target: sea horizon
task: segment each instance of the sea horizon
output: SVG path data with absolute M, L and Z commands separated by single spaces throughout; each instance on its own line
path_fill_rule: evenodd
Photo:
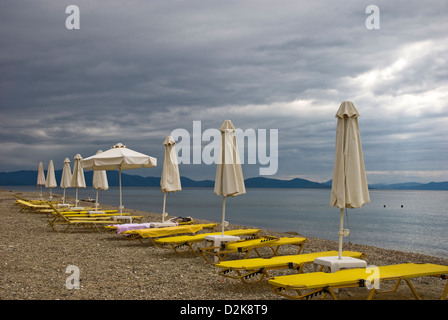
M 308 188 L 331 189 L 332 179 L 322 182 L 297 177 L 291 178 L 282 178 L 266 176 L 245 177 L 245 185 L 249 188 Z M 399 182 L 389 183 L 385 182 L 368 184 L 369 189 L 400 190 L 448 190 L 448 181 L 414 182 L 410 180 L 405 182 Z M 9 172 L 0 172 L 0 186 L 35 186 L 37 174 L 37 170 L 21 170 Z M 131 174 L 122 172 L 122 186 L 147 187 L 159 187 L 161 176 L 144 176 L 137 174 Z M 213 188 L 214 184 L 214 180 L 210 179 L 195 179 L 185 176 L 180 176 L 181 182 L 183 187 L 209 187 Z M 118 170 L 106 171 L 109 186 L 119 186 Z M 84 173 L 86 185 L 91 187 L 92 183 L 93 170 L 86 170 Z M 62 169 L 55 170 L 56 182 L 59 186 L 60 182 L 59 177 L 62 177 Z M 48 172 L 44 170 L 45 177 Z

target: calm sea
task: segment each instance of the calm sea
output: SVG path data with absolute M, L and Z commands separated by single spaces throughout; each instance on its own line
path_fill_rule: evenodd
M 420 253 L 447 258 L 448 254 L 448 191 L 413 191 L 391 190 L 370 190 L 371 202 L 358 209 L 348 209 L 345 218 L 345 228 L 349 227 L 351 232 L 345 241 L 404 251 Z M 329 206 L 330 189 L 254 189 L 247 189 L 247 193 L 234 198 L 226 198 L 226 219 L 230 223 L 280 231 L 294 231 L 306 236 L 321 238 L 338 241 L 339 209 Z M 222 197 L 216 196 L 211 188 L 185 188 L 181 191 L 167 195 L 166 211 L 171 215 L 198 218 L 220 222 L 222 213 Z M 159 188 L 123 187 L 123 206 L 129 208 L 154 212 L 162 212 L 163 194 Z M 112 187 L 108 190 L 100 192 L 99 202 L 119 206 L 119 187 Z M 79 198 L 90 197 L 95 198 L 95 191 L 91 187 L 79 190 Z M 39 191 L 37 187 L 13 186 L 15 187 L 1 187 L 10 190 Z M 75 197 L 75 189 L 67 189 L 67 196 Z M 52 192 L 62 194 L 62 189 L 56 188 Z M 43 188 L 44 194 L 48 195 L 48 190 Z

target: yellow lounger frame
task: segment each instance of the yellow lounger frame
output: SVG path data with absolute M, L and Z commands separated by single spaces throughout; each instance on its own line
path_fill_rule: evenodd
M 282 296 L 292 299 L 306 299 L 321 295 L 323 300 L 328 293 L 332 298 L 336 300 L 335 289 L 359 287 L 368 287 L 369 292 L 366 300 L 372 300 L 375 294 L 388 293 L 393 293 L 397 290 L 402 280 L 404 280 L 417 300 L 422 300 L 409 279 L 413 278 L 427 276 L 439 277 L 444 280 L 448 279 L 448 266 L 437 265 L 428 263 L 424 264 L 406 263 L 408 264 L 401 264 L 376 267 L 379 284 L 386 281 L 395 281 L 395 285 L 393 289 L 388 291 L 381 291 L 375 288 L 374 278 L 369 270 L 365 268 L 346 269 L 330 273 L 317 272 L 275 277 L 267 281 L 272 285 L 273 292 Z M 446 300 L 448 292 L 448 280 L 441 296 L 441 300 Z M 368 280 L 373 282 L 370 288 L 366 285 Z
M 338 255 L 338 251 L 327 251 L 323 252 L 319 252 L 293 255 L 277 256 L 270 258 L 256 258 L 241 260 L 222 261 L 214 265 L 221 269 L 218 273 L 221 276 L 234 279 L 239 279 L 244 283 L 249 284 L 261 282 L 264 278 L 269 279 L 271 278 L 269 271 L 287 269 L 295 270 L 299 273 L 302 273 L 305 266 L 313 263 L 316 258 L 327 256 L 334 256 Z M 343 251 L 342 254 L 345 257 L 350 257 L 364 259 L 365 255 L 361 252 Z
M 111 233 L 115 234 L 116 233 L 118 228 L 115 223 L 115 225 L 106 226 L 105 228 Z M 181 222 L 177 225 L 181 226 L 186 225 L 196 224 L 194 220 L 190 220 L 192 221 L 182 222 Z M 210 224 L 206 224 L 209 225 L 212 230 L 219 224 L 216 223 L 212 223 Z M 203 229 L 205 229 L 208 227 L 204 227 L 203 225 Z M 135 228 L 134 230 L 136 230 Z
M 148 228 L 144 229 L 128 230 L 120 233 L 129 239 L 136 239 L 140 240 L 144 244 L 143 239 L 149 239 L 152 244 L 156 245 L 155 241 L 160 238 L 167 237 L 175 235 L 188 234 L 194 234 L 203 229 L 203 224 L 193 224 L 191 225 L 186 225 L 170 227 L 158 228 Z
M 90 218 L 86 217 L 80 218 L 74 218 L 70 219 L 62 214 L 58 209 L 53 206 L 50 202 L 49 204 L 53 209 L 59 217 L 59 219 L 52 221 L 49 225 L 54 231 L 59 232 L 56 227 L 56 225 L 68 225 L 64 231 L 67 232 L 72 226 L 71 234 L 75 228 L 82 226 L 86 226 L 90 227 L 99 232 L 100 232 L 98 225 L 104 226 L 113 223 L 109 220 L 103 220 L 100 218 Z
M 224 243 L 223 243 L 221 247 L 208 246 L 199 248 L 199 251 L 207 263 L 213 263 L 207 256 L 217 257 L 221 261 L 225 260 L 230 253 L 240 253 L 244 255 L 241 259 L 246 259 L 251 252 L 255 252 L 260 259 L 262 256 L 258 250 L 262 248 L 270 248 L 274 256 L 278 256 L 278 251 L 281 246 L 288 245 L 298 246 L 298 255 L 302 251 L 304 244 L 308 241 L 306 238 L 298 237 L 284 237 L 280 238 L 271 236 L 263 236 L 259 237 L 255 237 L 251 239 L 246 239 Z
M 211 233 L 202 233 L 194 235 L 188 236 L 181 236 L 169 237 L 156 240 L 155 243 L 159 247 L 167 249 L 173 249 L 177 253 L 191 251 L 194 255 L 196 250 L 192 247 L 196 243 L 205 241 L 205 237 L 209 235 L 221 235 L 223 232 L 215 232 Z M 225 235 L 240 236 L 246 235 L 251 236 L 257 236 L 261 229 L 236 229 L 234 230 L 228 230 L 224 232 Z M 186 250 L 182 249 L 186 248 Z

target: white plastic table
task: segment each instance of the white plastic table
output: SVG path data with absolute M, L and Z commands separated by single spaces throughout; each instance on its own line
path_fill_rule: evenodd
M 130 224 L 131 222 L 132 224 L 132 216 L 121 216 L 117 215 L 119 216 L 112 216 L 112 217 L 114 221 L 123 220 L 128 220 Z
M 322 257 L 314 259 L 314 271 L 318 271 L 317 270 L 319 266 L 326 266 L 330 268 L 331 273 L 335 272 L 341 269 L 358 268 L 366 268 L 368 263 L 364 260 L 351 257 L 344 257 L 344 256 L 339 259 L 339 256 L 329 256 L 327 257 Z M 339 289 L 335 289 L 334 292 L 338 294 Z
M 153 222 L 155 223 L 151 223 L 151 227 L 154 228 L 171 227 L 177 226 L 179 225 L 173 222 Z
M 330 271 L 333 273 L 341 269 L 358 268 L 366 268 L 368 263 L 364 260 L 351 257 L 342 257 L 340 260 L 338 256 L 329 256 L 327 257 L 322 257 L 314 259 L 314 269 L 316 272 L 319 266 L 325 266 L 330 267 Z
M 205 241 L 212 241 L 214 247 L 221 247 L 221 244 L 227 242 L 236 241 L 241 239 L 237 236 L 225 235 L 209 235 L 204 238 Z M 214 260 L 216 261 L 219 259 L 215 255 Z M 216 249 L 215 252 L 216 252 L 220 249 Z
M 105 212 L 103 211 L 88 211 L 89 216 L 91 214 L 105 214 Z

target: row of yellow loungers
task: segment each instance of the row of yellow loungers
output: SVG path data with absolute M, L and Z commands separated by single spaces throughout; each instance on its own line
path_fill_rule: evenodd
M 270 272 L 274 270 L 279 270 L 290 269 L 295 270 L 299 273 L 302 273 L 306 265 L 313 264 L 314 260 L 319 257 L 334 256 L 338 255 L 338 251 L 327 251 L 323 252 L 320 252 L 301 254 L 292 255 L 276 256 L 269 258 L 256 258 L 240 260 L 221 261 L 214 266 L 221 269 L 218 274 L 224 277 L 241 280 L 244 283 L 256 283 L 261 282 L 264 278 L 269 279 L 271 278 Z M 364 254 L 360 252 L 344 251 L 341 253 L 345 257 L 351 257 L 361 259 L 365 258 Z
M 343 288 L 365 287 L 370 291 L 365 299 L 372 300 L 375 294 L 392 293 L 396 292 L 402 280 L 405 281 L 416 299 L 421 299 L 411 282 L 411 278 L 430 276 L 448 280 L 448 266 L 439 265 L 426 263 L 422 264 L 410 263 L 367 268 L 360 268 L 340 270 L 333 273 L 319 272 L 302 273 L 305 265 L 312 264 L 315 258 L 320 257 L 337 255 L 337 251 L 328 251 L 315 253 L 273 257 L 268 259 L 257 258 L 253 259 L 226 261 L 219 262 L 214 266 L 223 269 L 217 273 L 222 276 L 234 279 L 238 279 L 245 283 L 259 283 L 264 277 L 272 287 L 274 293 L 290 299 L 307 299 L 322 295 L 323 300 L 328 294 L 337 301 L 336 290 Z M 270 278 L 270 270 L 288 269 L 298 270 L 298 274 L 279 276 Z M 393 289 L 386 291 L 380 291 L 380 283 L 395 281 Z M 365 258 L 363 254 L 359 252 L 344 251 L 343 256 L 358 258 Z M 447 299 L 448 291 L 448 281 L 441 296 L 441 300 Z
M 104 216 L 100 215 L 91 217 L 87 216 L 82 216 L 82 214 L 65 215 L 54 206 L 53 204 L 49 203 L 49 206 L 53 209 L 55 214 L 54 218 L 49 221 L 48 224 L 54 231 L 58 232 L 56 225 L 65 225 L 67 226 L 64 232 L 66 232 L 71 228 L 70 234 L 74 229 L 79 227 L 84 226 L 90 227 L 100 232 L 99 226 L 104 226 L 113 223 L 110 216 Z
M 239 253 L 243 255 L 243 259 L 247 258 L 251 252 L 256 252 L 257 256 L 261 256 L 259 249 L 264 248 L 271 248 L 273 255 L 278 255 L 279 246 L 289 245 L 298 246 L 298 252 L 300 253 L 307 239 L 298 237 L 290 237 L 279 238 L 267 236 L 258 236 L 260 229 L 250 229 L 238 229 L 225 231 L 224 234 L 230 236 L 248 236 L 248 238 L 223 244 L 222 247 L 205 246 L 197 248 L 199 253 L 205 261 L 210 263 L 209 256 L 217 257 L 220 261 L 226 259 L 229 253 Z M 197 254 L 193 246 L 196 244 L 205 242 L 207 236 L 212 236 L 221 235 L 223 232 L 215 232 L 213 233 L 204 233 L 193 235 L 178 236 L 161 238 L 154 241 L 154 244 L 162 248 L 171 249 L 178 253 L 183 252 L 189 252 Z
M 107 225 L 119 223 L 119 222 L 111 220 L 113 216 L 117 215 L 116 213 L 94 214 L 88 214 L 67 212 L 65 214 L 55 207 L 52 203 L 48 203 L 54 212 L 54 217 L 48 222 L 48 226 L 50 226 L 54 231 L 58 232 L 56 225 L 65 225 L 67 226 L 64 232 L 66 232 L 71 228 L 71 232 L 75 229 L 79 227 L 84 226 L 90 227 L 100 232 L 99 226 L 103 227 Z M 130 216 L 134 219 L 142 219 L 144 216 Z
M 50 202 L 45 200 L 27 200 L 16 195 L 18 199 L 15 203 L 20 205 L 20 211 L 23 212 L 23 211 L 30 212 L 48 214 L 46 215 L 51 216 L 55 214 L 54 209 L 50 205 L 50 203 L 56 206 L 59 202 L 55 201 Z M 93 210 L 96 208 L 85 208 L 82 210 L 73 210 L 68 206 L 59 208 L 64 215 L 69 215 L 88 216 L 92 216 L 89 214 L 89 210 Z M 116 213 L 118 210 L 101 210 L 102 214 L 107 213 Z
M 27 199 L 20 196 L 16 194 L 13 195 L 19 200 L 25 203 L 26 203 L 26 205 L 30 204 L 43 205 L 47 205 L 45 204 L 49 201 L 48 200 L 37 200 Z M 61 202 L 59 201 L 50 201 L 50 202 L 54 204 L 58 204 Z
M 211 233 L 202 233 L 194 235 L 190 235 L 169 237 L 161 238 L 154 241 L 155 245 L 167 249 L 173 249 L 176 253 L 185 252 L 190 252 L 194 254 L 195 252 L 193 245 L 205 241 L 205 237 L 208 236 L 221 235 L 221 232 L 213 232 Z M 257 236 L 260 231 L 259 229 L 254 229 L 251 228 L 247 229 L 241 229 L 229 230 L 224 232 L 225 235 L 234 236 L 250 236 L 252 237 Z
M 143 244 L 143 239 L 147 239 L 154 245 L 163 248 L 174 249 L 175 252 L 179 253 L 181 248 L 187 248 L 181 251 L 188 251 L 195 253 L 193 245 L 197 243 L 205 242 L 207 236 L 220 235 L 220 232 L 197 233 L 204 229 L 209 229 L 213 230 L 217 225 L 216 223 L 208 224 L 193 224 L 185 226 L 168 227 L 160 228 L 152 228 L 129 230 L 121 233 L 131 239 L 139 239 Z M 266 236 L 262 237 L 258 237 L 259 229 L 238 229 L 234 230 L 225 231 L 225 235 L 240 236 L 246 235 L 251 238 L 226 243 L 221 247 L 206 246 L 198 248 L 199 254 L 201 254 L 205 261 L 210 262 L 208 258 L 209 254 L 222 260 L 226 259 L 228 253 L 243 253 L 245 259 L 253 250 L 260 257 L 259 248 L 270 248 L 274 255 L 278 255 L 279 246 L 290 245 L 298 246 L 298 253 L 300 253 L 307 239 L 298 237 L 285 238 L 281 238 Z
M 281 238 L 269 236 L 258 236 L 251 239 L 245 239 L 223 243 L 220 247 L 208 246 L 199 248 L 200 253 L 207 263 L 215 260 L 208 260 L 209 255 L 222 261 L 227 258 L 228 254 L 235 253 L 243 254 L 242 260 L 248 258 L 251 252 L 255 252 L 259 258 L 261 255 L 259 250 L 263 248 L 267 248 L 271 249 L 274 256 L 277 256 L 280 248 L 282 246 L 290 245 L 298 247 L 297 255 L 302 251 L 304 244 L 308 241 L 306 238 L 298 237 L 283 237 Z
M 25 200 L 21 199 L 17 199 L 15 203 L 19 205 L 20 205 L 20 212 L 33 212 L 38 213 L 38 210 L 50 209 L 49 205 L 45 203 L 35 203 Z
M 282 276 L 272 278 L 267 282 L 273 287 L 273 292 L 282 296 L 292 299 L 305 299 L 319 295 L 322 295 L 322 300 L 328 294 L 336 300 L 335 290 L 343 288 L 366 287 L 370 290 L 367 299 L 371 300 L 375 294 L 388 293 L 396 292 L 402 280 L 405 281 L 416 299 L 422 300 L 409 279 L 427 276 L 439 277 L 444 280 L 448 279 L 448 266 L 439 265 L 427 263 L 422 264 L 410 263 L 391 265 L 377 267 L 376 274 L 372 274 L 371 270 L 367 268 L 360 268 L 340 270 L 333 273 L 316 272 Z M 395 285 L 392 290 L 383 292 L 377 289 L 382 282 L 395 281 Z M 446 300 L 448 293 L 448 280 L 441 296 L 441 300 Z
M 370 290 L 366 299 L 372 299 L 375 294 L 395 292 L 398 288 L 402 280 L 406 282 L 416 299 L 420 299 L 420 297 L 409 279 L 428 276 L 438 277 L 444 280 L 448 280 L 448 266 L 432 264 L 420 264 L 410 263 L 376 267 L 372 269 L 360 268 L 341 270 L 331 273 L 318 272 L 302 273 L 305 265 L 313 263 L 314 259 L 318 257 L 337 255 L 337 251 L 328 251 L 308 254 L 302 254 L 283 256 L 277 256 L 267 259 L 261 258 L 227 261 L 221 261 L 214 266 L 224 269 L 218 273 L 222 276 L 241 280 L 245 283 L 254 283 L 259 282 L 266 277 L 274 293 L 290 299 L 306 299 L 321 295 L 323 300 L 328 294 L 334 299 L 338 299 L 334 291 L 343 288 L 366 287 Z M 187 251 L 194 251 L 193 244 L 204 240 L 207 235 L 219 235 L 221 232 L 169 237 L 165 235 L 171 231 L 159 231 L 158 237 L 150 237 L 152 242 L 156 245 L 167 248 L 171 248 L 178 252 L 179 247 L 187 247 Z M 249 251 L 260 246 L 271 247 L 275 255 L 278 254 L 278 246 L 274 249 L 271 245 L 283 237 L 278 239 L 271 237 L 262 237 L 253 239 L 237 241 L 226 244 L 217 255 L 221 260 L 225 258 L 228 252 L 245 252 L 247 257 Z M 66 231 L 72 226 L 88 225 L 99 230 L 97 225 L 110 224 L 111 221 L 84 218 L 70 219 L 66 217 L 55 208 L 53 204 L 49 204 L 55 212 L 59 212 L 61 220 L 53 224 L 52 229 L 57 224 L 68 224 Z M 245 235 L 258 236 L 260 229 L 239 229 L 226 231 L 225 234 L 238 236 Z M 269 271 L 288 268 L 297 270 L 298 274 L 289 275 L 270 278 Z M 395 285 L 392 290 L 385 292 L 378 290 L 378 284 L 389 281 L 395 281 Z M 358 258 L 364 258 L 363 254 L 359 252 L 344 251 L 342 255 Z M 448 293 L 448 281 L 441 296 L 441 300 L 447 299 Z M 139 235 L 143 238 L 155 231 L 140 231 Z M 202 225 L 198 225 L 194 228 L 187 231 L 194 233 L 202 229 Z M 218 248 L 208 247 L 200 250 L 207 262 L 204 252 Z M 303 238 L 298 251 L 300 252 L 306 240 Z M 251 281 L 247 280 L 260 274 L 258 279 Z M 179 227 L 171 227 L 178 229 L 176 234 L 182 232 Z M 160 230 L 169 228 L 160 228 Z M 375 271 L 373 275 L 371 270 Z
M 241 280 L 244 284 L 257 283 L 266 278 L 271 286 L 274 293 L 290 299 L 307 299 L 322 295 L 322 300 L 329 294 L 333 299 L 337 299 L 335 292 L 342 288 L 365 287 L 370 290 L 365 299 L 372 300 L 375 294 L 390 293 L 396 292 L 402 280 L 405 281 L 416 299 L 421 299 L 410 280 L 412 278 L 428 276 L 438 277 L 444 280 L 448 280 L 448 266 L 432 264 L 420 264 L 410 263 L 367 268 L 359 268 L 340 270 L 333 273 L 321 272 L 322 265 L 319 272 L 303 273 L 304 265 L 313 264 L 315 258 L 338 255 L 337 251 L 327 251 L 314 253 L 282 256 L 278 256 L 267 259 L 259 258 L 218 262 L 215 266 L 221 269 L 218 274 L 224 277 Z M 271 278 L 270 270 L 291 269 L 297 270 L 297 274 L 279 276 Z M 395 286 L 390 291 L 380 291 L 380 283 L 395 281 Z M 365 255 L 359 252 L 343 251 L 343 256 L 364 259 Z M 448 291 L 448 281 L 441 296 L 441 300 L 447 299 Z
M 195 234 L 200 231 L 204 229 L 213 229 L 218 225 L 215 223 L 211 223 L 207 224 L 190 224 L 170 227 L 154 228 L 150 228 L 130 230 L 125 231 L 120 234 L 124 235 L 128 239 L 137 239 L 144 244 L 144 239 L 149 240 L 153 245 L 157 245 L 156 242 L 159 239 L 175 235 L 177 236 L 185 234 Z

